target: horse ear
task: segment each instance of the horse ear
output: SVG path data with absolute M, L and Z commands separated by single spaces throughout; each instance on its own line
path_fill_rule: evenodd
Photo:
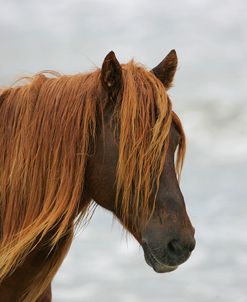
M 151 72 L 153 72 L 158 79 L 163 83 L 167 90 L 168 89 L 172 86 L 173 79 L 176 71 L 176 70 L 178 62 L 177 57 L 176 51 L 173 48 L 168 54 L 163 60 L 163 61 L 154 68 L 153 68 Z
M 101 73 L 101 81 L 104 88 L 112 95 L 118 93 L 122 85 L 122 70 L 121 66 L 116 57 L 114 52 L 112 51 L 108 53 L 108 54 L 105 58 L 102 66 Z

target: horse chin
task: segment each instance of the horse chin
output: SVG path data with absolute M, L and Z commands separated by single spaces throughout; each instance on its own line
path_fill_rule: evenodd
M 177 266 L 170 266 L 166 264 L 160 262 L 154 255 L 150 249 L 144 246 L 143 247 L 145 260 L 148 265 L 152 267 L 155 272 L 160 273 L 164 273 L 171 272 L 177 269 L 179 267 Z

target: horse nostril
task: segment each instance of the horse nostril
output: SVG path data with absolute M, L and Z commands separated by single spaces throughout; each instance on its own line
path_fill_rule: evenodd
M 195 242 L 194 238 L 193 240 L 186 244 L 176 239 L 173 239 L 168 243 L 167 248 L 170 253 L 171 254 L 175 256 L 180 256 L 186 253 L 191 252 L 194 250 L 195 246 Z
M 181 254 L 182 254 L 183 250 L 183 248 L 180 244 L 178 240 L 173 240 L 169 242 L 167 246 L 168 250 L 169 252 L 170 250 L 170 253 L 175 255 L 178 256 Z

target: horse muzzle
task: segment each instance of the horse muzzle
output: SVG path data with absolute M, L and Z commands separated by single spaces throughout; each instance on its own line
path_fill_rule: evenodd
M 155 272 L 161 273 L 174 271 L 178 266 L 186 261 L 190 256 L 192 251 L 195 247 L 195 240 L 193 237 L 189 245 L 182 245 L 179 241 L 175 240 L 171 241 L 163 248 L 155 248 L 151 246 L 145 241 L 141 244 L 144 252 L 144 256 L 147 263 L 149 265 L 153 268 Z

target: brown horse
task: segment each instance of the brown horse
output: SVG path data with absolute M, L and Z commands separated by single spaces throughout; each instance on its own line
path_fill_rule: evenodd
M 51 282 L 69 249 L 76 227 L 88 215 L 90 205 L 95 203 L 112 212 L 129 232 L 136 238 L 143 248 L 146 261 L 156 272 L 169 272 L 188 259 L 195 245 L 194 231 L 186 211 L 183 197 L 178 182 L 185 152 L 185 137 L 179 118 L 172 110 L 167 91 L 171 86 L 177 65 L 176 51 L 172 50 L 161 63 L 150 72 L 132 61 L 127 64 L 120 65 L 112 51 L 104 59 L 102 68 L 91 73 L 68 76 L 47 77 L 43 74 L 37 74 L 25 85 L 2 90 L 0 97 L 0 296 L 1 302 L 27 301 L 51 301 Z

